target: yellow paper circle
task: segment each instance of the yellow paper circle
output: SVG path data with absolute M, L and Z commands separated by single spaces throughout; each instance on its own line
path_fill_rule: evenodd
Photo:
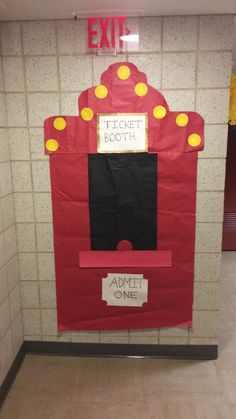
M 199 146 L 201 142 L 201 138 L 199 134 L 194 133 L 192 134 L 188 137 L 188 144 L 193 147 L 197 147 Z
M 46 142 L 46 148 L 48 151 L 52 151 L 52 152 L 57 150 L 59 146 L 58 141 L 54 139 L 48 139 Z
M 183 113 L 179 113 L 181 114 L 177 115 L 176 120 L 176 124 L 181 127 L 183 127 L 187 125 L 188 123 L 188 119 L 189 121 L 188 115 L 187 115 Z
M 144 83 L 140 82 L 135 85 L 135 92 L 137 96 L 145 96 L 147 94 L 148 90 L 148 86 Z
M 93 119 L 94 113 L 92 109 L 88 107 L 86 107 L 82 109 L 81 114 L 82 119 L 86 121 L 89 121 Z
M 130 76 L 130 68 L 127 66 L 125 65 L 123 65 L 119 67 L 117 71 L 117 75 L 119 79 L 123 80 L 127 80 Z
M 157 119 L 163 119 L 166 115 L 167 111 L 165 107 L 160 105 L 156 106 L 153 110 L 153 116 Z
M 102 85 L 98 85 L 95 89 L 95 96 L 100 99 L 101 99 L 105 98 L 108 94 L 108 90 L 106 86 Z
M 66 125 L 66 121 L 65 119 L 61 117 L 57 117 L 53 122 L 53 124 L 54 128 L 60 131 L 65 129 Z

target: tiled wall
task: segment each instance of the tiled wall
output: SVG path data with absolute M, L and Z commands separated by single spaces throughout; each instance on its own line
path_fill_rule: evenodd
M 71 21 L 11 22 L 1 24 L 3 61 L 10 149 L 12 163 L 13 185 L 20 273 L 24 334 L 26 340 L 39 340 L 89 342 L 105 342 L 161 344 L 210 344 L 216 342 L 218 311 L 218 283 L 220 262 L 224 183 L 230 72 L 231 68 L 231 37 L 233 25 L 233 16 L 203 16 L 199 17 L 175 17 L 130 19 L 129 26 L 138 26 L 141 40 L 139 52 L 130 51 L 117 57 L 105 57 L 88 55 L 86 49 L 86 21 Z M 54 264 L 53 259 L 52 222 L 48 158 L 43 155 L 43 120 L 49 116 L 58 114 L 77 115 L 77 95 L 84 89 L 99 82 L 99 75 L 110 63 L 122 60 L 132 61 L 147 74 L 150 83 L 162 90 L 172 110 L 196 110 L 204 116 L 206 123 L 206 147 L 204 152 L 200 153 L 198 181 L 197 211 L 196 261 L 194 320 L 192 329 L 176 328 L 157 330 L 113 332 L 74 332 L 57 336 Z
M 2 56 L 0 56 L 0 386 L 3 381 L 23 341 L 23 332 L 20 293 L 18 265 L 14 207 L 14 198 L 12 190 L 12 179 L 10 157 L 7 132 L 7 119 L 5 102 L 4 83 L 3 77 Z

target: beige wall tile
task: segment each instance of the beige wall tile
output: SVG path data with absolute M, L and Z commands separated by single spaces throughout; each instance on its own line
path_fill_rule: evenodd
M 71 342 L 71 338 L 70 333 L 61 333 L 63 334 L 54 335 L 56 336 L 52 335 L 48 336 L 49 335 L 43 335 L 42 338 L 43 341 L 54 342 Z
M 52 201 L 51 194 L 49 193 L 35 193 L 34 196 L 35 208 L 35 212 L 36 222 L 52 222 Z
M 33 195 L 30 193 L 16 193 L 14 194 L 14 198 L 15 212 L 16 222 L 34 222 L 33 200 Z
M 0 341 L 0 357 L 1 361 L 0 366 L 0 383 L 2 383 L 8 371 L 11 366 L 13 357 L 12 349 L 12 345 L 11 330 L 9 329 L 2 339 Z
M 8 293 L 7 274 L 7 271 L 5 267 L 1 269 L 0 270 L 0 304 L 2 304 L 6 297 L 7 297 Z
M 92 62 L 92 58 L 88 56 L 83 56 L 60 56 L 59 59 L 60 76 L 61 88 L 62 91 L 80 91 L 84 90 L 92 85 L 92 68 L 91 64 Z
M 139 18 L 139 40 L 140 38 L 139 47 L 139 51 L 142 52 L 153 52 L 160 51 L 161 49 L 161 18 L 157 17 L 143 17 Z
M 100 333 L 100 338 L 99 342 L 101 343 L 118 344 L 128 344 L 128 335 L 126 336 L 114 336 L 116 335 L 108 336 L 102 336 Z M 83 341 L 86 342 L 86 340 Z
M 35 231 L 34 224 L 32 223 L 18 223 L 16 224 L 17 236 L 17 242 L 18 252 L 33 252 L 36 250 L 35 237 Z
M 23 309 L 22 312 L 23 317 L 23 321 L 24 335 L 35 335 L 37 336 L 41 334 L 40 314 L 40 310 L 38 309 Z
M 231 50 L 233 29 L 233 15 L 218 15 L 213 16 L 200 16 L 200 21 L 199 46 L 200 50 Z
M 5 95 L 2 93 L 0 93 L 0 110 L 1 108 L 0 117 L 0 127 L 6 127 L 7 121 L 6 109 L 5 100 Z
M 227 141 L 226 141 L 228 133 L 228 125 L 224 124 L 225 125 L 206 125 L 205 128 L 205 144 L 204 151 L 200 153 L 199 152 L 199 157 L 202 158 L 224 158 L 226 157 L 227 147 Z
M 198 89 L 197 94 L 196 111 L 205 119 L 205 123 L 213 124 L 220 123 L 222 124 L 227 123 L 228 119 L 229 99 L 229 93 L 228 89 Z
M 31 170 L 30 163 L 25 161 L 13 161 L 12 164 L 13 187 L 13 192 L 28 192 L 32 190 Z
M 4 231 L 4 235 L 6 254 L 6 259 L 7 263 L 17 252 L 16 241 L 16 230 L 15 225 L 14 225 Z
M 162 87 L 163 89 L 170 88 L 194 88 L 195 86 L 196 57 L 194 53 L 187 52 L 177 53 L 174 52 L 170 53 L 163 53 L 163 62 Z
M 221 261 L 221 253 L 209 254 L 210 253 L 203 254 L 205 253 L 198 253 L 200 254 L 195 254 L 195 281 L 217 281 L 219 280 L 219 276 Z
M 44 136 L 44 132 L 43 128 L 30 128 L 29 132 L 30 138 L 31 158 L 33 160 L 48 160 L 48 156 L 44 156 L 44 140 L 43 142 Z
M 11 160 L 29 160 L 30 156 L 29 151 L 29 143 L 28 130 L 25 128 L 9 128 L 8 131 L 9 144 L 10 148 L 10 152 Z
M 213 253 L 222 251 L 221 250 L 222 230 L 222 224 L 220 223 L 197 223 L 196 230 L 196 243 L 195 248 L 196 252 L 213 252 Z
M 80 20 L 75 21 L 69 20 L 62 20 L 56 22 L 57 28 L 57 32 L 58 48 L 59 54 L 67 54 L 78 53 L 82 54 L 87 52 L 88 48 L 87 47 L 87 20 Z
M 71 93 L 61 93 L 60 98 L 61 96 L 61 111 L 62 115 L 65 115 L 70 116 L 68 115 L 74 116 L 78 115 L 79 112 L 78 107 L 78 98 L 80 93 L 78 92 L 72 93 L 74 92 L 69 92 Z
M 10 162 L 3 162 L 5 163 L 0 163 L 0 196 L 2 197 L 8 194 L 12 193 L 12 184 L 11 167 Z
M 49 280 L 54 281 L 55 279 L 54 257 L 54 254 L 52 253 L 38 253 L 38 258 L 39 276 L 39 280 L 42 281 L 47 281 Z
M 20 313 L 21 309 L 21 305 L 20 288 L 18 283 L 16 286 L 9 295 L 10 312 L 11 322 L 15 319 L 16 316 Z
M 4 233 L 0 234 L 0 269 L 5 265 L 6 261 L 6 254 L 4 238 Z
M 195 50 L 197 46 L 197 22 L 198 18 L 195 16 L 176 16 L 172 17 L 163 17 L 163 51 L 188 51 Z
M 59 93 L 29 93 L 27 97 L 28 97 L 29 121 L 30 127 L 42 127 L 44 123 L 44 120 L 50 116 L 57 115 L 59 114 Z
M 137 336 L 129 336 L 129 344 L 145 344 L 149 345 L 150 344 L 154 345 L 157 344 L 158 340 L 157 337 L 153 337 Z
M 50 223 L 39 223 L 36 225 L 37 243 L 37 250 L 41 252 L 51 252 L 54 250 L 53 239 L 53 233 L 52 224 Z
M 26 103 L 25 99 L 25 95 L 22 93 L 7 93 L 6 96 L 6 105 L 7 113 L 8 127 L 25 127 L 27 124 Z
M 30 21 L 26 22 L 23 22 L 23 41 L 24 53 L 27 55 L 39 55 L 56 54 L 56 45 L 55 26 L 55 22 L 51 21 Z
M 0 162 L 5 162 L 9 161 L 10 154 L 9 150 L 8 137 L 7 133 L 7 129 L 4 128 L 0 128 L 0 147 L 1 151 L 0 156 Z
M 41 310 L 42 318 L 42 327 L 43 335 L 52 335 L 56 336 L 58 332 L 57 329 L 57 315 L 56 310 L 52 309 L 43 309 Z
M 72 332 L 71 334 L 71 338 L 72 342 L 81 342 L 94 343 L 98 343 L 99 341 L 99 332 L 86 332 L 82 331 L 80 332 Z
M 51 281 L 40 281 L 39 285 L 40 291 L 40 296 L 41 308 L 56 308 L 56 293 L 55 282 Z
M 3 72 L 3 60 L 1 56 L 0 59 L 0 92 L 4 92 L 4 87 Z
M 159 340 L 159 344 L 164 345 L 184 345 L 188 344 L 188 338 L 186 337 L 160 337 Z
M 23 342 L 23 330 L 22 317 L 21 313 L 19 313 L 14 320 L 11 326 L 12 336 L 12 344 L 13 356 L 17 356 L 16 355 L 20 348 Z
M 15 287 L 19 280 L 19 272 L 18 259 L 18 255 L 15 255 L 8 263 L 6 266 L 7 273 L 7 277 L 8 287 L 9 292 L 13 290 L 14 286 Z
M 197 195 L 197 221 L 200 222 L 222 222 L 223 220 L 224 200 L 224 192 L 209 192 L 204 191 L 206 192 L 198 192 Z
M 22 308 L 38 308 L 39 306 L 39 293 L 37 281 L 21 281 L 21 294 Z
M 21 55 L 22 53 L 21 41 L 20 32 L 20 23 L 18 22 L 2 22 L 1 25 L 2 50 L 2 54 L 6 56 L 9 55 Z
M 218 340 L 213 338 L 192 338 L 190 337 L 189 343 L 195 345 L 216 345 L 218 344 Z
M 50 191 L 50 181 L 49 166 L 49 162 L 47 161 L 33 161 L 32 164 L 33 179 L 33 183 L 34 191 L 37 192 L 46 192 Z
M 162 90 L 162 93 L 170 109 L 170 111 L 194 111 L 194 108 L 195 94 L 194 90 Z
M 218 315 L 218 311 L 194 311 L 193 314 L 193 327 L 191 331 L 190 329 L 190 336 L 191 338 L 196 337 L 206 337 L 215 338 L 217 335 Z
M 216 282 L 195 282 L 194 289 L 194 302 L 193 309 L 196 310 L 202 310 L 206 309 L 209 310 L 216 310 L 219 306 L 219 284 Z
M 197 190 L 199 191 L 223 191 L 225 183 L 225 159 L 200 159 L 198 162 L 198 167 Z
M 188 328 L 186 327 L 176 327 L 172 328 L 161 328 L 159 334 L 160 337 L 187 337 L 188 335 Z
M 36 254 L 34 253 L 19 253 L 19 265 L 20 277 L 21 281 L 28 281 L 37 280 L 37 267 Z
M 112 64 L 117 62 L 121 62 L 126 60 L 125 56 L 123 55 L 119 55 L 115 56 L 104 56 L 106 57 L 100 56 L 94 56 L 93 59 L 93 81 L 95 85 L 98 84 L 100 84 L 100 78 L 103 72 Z
M 157 330 L 158 329 L 132 329 L 130 330 L 129 331 L 129 336 L 132 337 L 138 336 L 147 337 L 154 337 L 156 338 L 158 333 Z
M 211 87 L 229 87 L 232 69 L 232 52 L 203 52 L 198 55 L 197 81 L 197 86 L 200 87 L 210 88 Z
M 129 53 L 128 60 L 129 61 L 136 65 L 138 69 L 146 74 L 148 84 L 152 85 L 155 89 L 160 89 L 161 85 L 161 54 L 134 55 L 130 54 Z
M 9 300 L 7 297 L 2 303 L 0 306 L 0 340 L 2 337 L 6 332 L 10 325 L 10 313 L 9 304 Z
M 23 92 L 25 88 L 24 83 L 23 62 L 22 58 L 20 57 L 4 57 L 3 60 L 3 69 L 4 75 L 5 91 L 8 92 Z
M 3 228 L 6 229 L 8 228 L 15 223 L 14 203 L 12 194 L 6 196 L 1 199 L 2 217 Z
M 26 67 L 26 87 L 28 91 L 46 91 L 44 92 L 53 91 L 58 91 L 58 80 L 57 65 L 57 61 L 56 57 L 38 56 L 32 57 L 26 57 L 25 65 Z

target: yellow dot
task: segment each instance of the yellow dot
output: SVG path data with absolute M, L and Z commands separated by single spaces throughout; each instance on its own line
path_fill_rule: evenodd
M 58 140 L 52 139 L 50 139 L 46 141 L 46 149 L 49 151 L 56 151 L 58 149 L 59 145 L 57 141 Z
M 148 90 L 148 86 L 144 83 L 137 83 L 135 86 L 135 92 L 137 96 L 145 96 L 147 94 Z
M 64 130 L 66 126 L 66 121 L 65 119 L 61 117 L 57 117 L 53 122 L 54 128 L 61 131 L 62 130 Z
M 188 115 L 187 115 L 183 113 L 179 113 L 181 114 L 177 115 L 176 120 L 176 124 L 181 127 L 183 127 L 187 125 L 188 123 L 188 119 L 189 121 Z
M 108 90 L 106 86 L 102 85 L 98 85 L 95 89 L 95 96 L 100 99 L 101 99 L 105 98 L 108 94 Z
M 199 146 L 201 142 L 201 138 L 200 135 L 199 135 L 195 133 L 191 134 L 188 138 L 188 144 L 192 146 L 193 147 L 197 147 Z
M 86 107 L 82 109 L 81 114 L 82 119 L 86 121 L 89 121 L 93 119 L 94 113 L 92 109 L 88 107 Z
M 125 65 L 123 65 L 119 67 L 117 71 L 117 75 L 119 79 L 123 80 L 127 80 L 130 76 L 130 68 L 127 66 Z
M 167 111 L 165 107 L 160 105 L 156 106 L 153 110 L 153 116 L 157 119 L 163 119 L 166 115 Z

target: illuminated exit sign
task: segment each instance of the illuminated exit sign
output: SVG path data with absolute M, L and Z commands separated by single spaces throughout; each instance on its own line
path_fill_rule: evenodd
M 88 20 L 88 45 L 89 49 L 115 49 L 120 48 L 121 50 L 124 46 L 124 41 L 130 41 L 134 35 L 130 35 L 130 31 L 126 24 L 127 17 L 89 17 Z

